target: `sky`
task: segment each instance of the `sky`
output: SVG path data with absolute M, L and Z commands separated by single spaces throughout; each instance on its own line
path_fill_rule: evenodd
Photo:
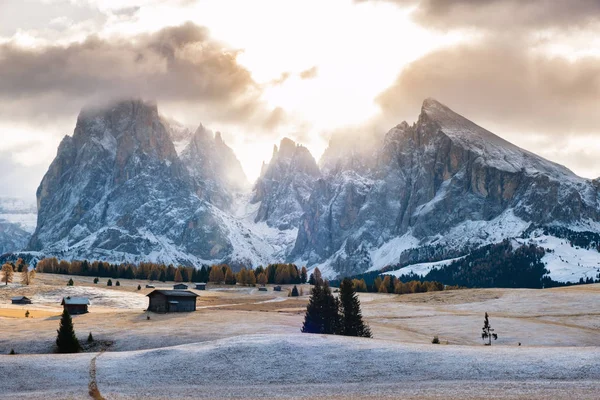
M 600 0 L 143 0 L 0 0 L 0 195 L 32 198 L 64 135 L 71 135 L 81 107 L 131 96 L 157 102 L 160 113 L 195 128 L 199 123 L 222 134 L 225 141 L 233 148 L 250 180 L 257 179 L 262 161 L 269 161 L 274 143 L 287 136 L 308 147 L 318 160 L 332 135 L 380 135 L 402 121 L 415 122 L 424 98 L 432 97 L 489 130 L 522 147 L 564 165 L 585 178 L 600 177 L 600 67 Z

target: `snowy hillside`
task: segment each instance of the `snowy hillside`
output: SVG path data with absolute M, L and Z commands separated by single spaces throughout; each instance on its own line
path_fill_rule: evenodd
M 38 191 L 39 220 L 28 250 L 69 258 L 100 258 L 106 261 L 154 261 L 190 264 L 225 262 L 249 266 L 286 261 L 318 268 L 329 278 L 377 270 L 390 265 L 417 265 L 424 269 L 423 261 L 458 259 L 476 248 L 520 237 L 532 226 L 561 226 L 576 231 L 600 232 L 600 183 L 578 177 L 568 169 L 525 151 L 471 122 L 433 99 L 427 99 L 415 124 L 403 122 L 390 130 L 381 141 L 379 136 L 362 146 L 350 144 L 338 136 L 331 141 L 319 167 L 307 148 L 283 138 L 251 190 L 239 162 L 220 135 L 200 125 L 195 132 L 174 121 L 159 116 L 156 105 L 135 101 L 119 103 L 104 110 L 82 110 L 73 136 L 66 136 Z M 551 243 L 556 249 L 544 259 L 555 279 L 590 277 L 597 256 Z

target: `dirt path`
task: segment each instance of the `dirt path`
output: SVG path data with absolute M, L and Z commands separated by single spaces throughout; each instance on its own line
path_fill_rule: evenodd
M 90 363 L 90 367 L 89 371 L 90 379 L 88 387 L 89 389 L 89 394 L 93 400 L 106 400 L 101 394 L 98 388 L 96 377 L 96 359 L 104 353 L 100 352 L 97 356 L 93 357 Z

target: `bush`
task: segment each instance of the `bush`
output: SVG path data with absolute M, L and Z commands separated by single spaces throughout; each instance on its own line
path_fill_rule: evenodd
M 137 288 L 138 291 L 141 290 L 141 285 L 138 285 Z
M 112 281 L 110 278 L 107 282 L 107 286 L 112 286 Z
M 116 286 L 120 286 L 120 283 L 117 279 L 116 284 Z
M 70 278 L 67 284 L 67 286 L 72 286 L 74 285 L 74 281 L 71 279 Z
M 440 342 L 438 337 L 437 335 L 433 337 L 432 344 L 440 344 Z
M 93 281 L 94 284 L 97 284 L 99 282 L 99 278 L 97 276 Z
M 27 310 L 25 314 L 25 318 L 29 318 L 30 314 L 29 310 Z
M 11 349 L 9 353 L 10 355 L 14 355 L 17 353 L 13 350 L 15 349 Z

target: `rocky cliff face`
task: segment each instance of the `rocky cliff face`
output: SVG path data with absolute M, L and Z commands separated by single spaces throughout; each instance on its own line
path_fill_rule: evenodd
M 181 160 L 187 168 L 196 185 L 196 192 L 198 196 L 223 210 L 229 210 L 232 206 L 235 194 L 245 191 L 249 185 L 240 163 L 231 149 L 223 141 L 219 132 L 215 134 L 200 125 L 181 154 Z
M 421 247 L 435 245 L 454 255 L 488 242 L 518 235 L 531 223 L 585 225 L 590 221 L 600 221 L 598 188 L 588 180 L 577 177 L 567 169 L 536 156 L 509 143 L 467 120 L 434 100 L 428 99 L 424 103 L 417 123 L 410 127 L 405 121 L 388 132 L 376 156 L 376 168 L 337 168 L 319 182 L 310 197 L 308 211 L 302 219 L 292 258 L 306 260 L 310 263 L 323 263 L 337 274 L 358 273 L 374 266 L 382 267 L 389 262 L 412 261 L 422 253 L 413 250 Z
M 57 156 L 44 177 L 37 192 L 38 204 L 38 219 L 37 228 L 29 244 L 30 249 L 84 258 L 137 259 L 151 258 L 171 262 L 183 262 L 196 259 L 216 259 L 226 257 L 231 251 L 231 245 L 227 238 L 227 231 L 211 211 L 211 207 L 194 195 L 194 181 L 179 158 L 162 122 L 158 116 L 156 105 L 128 100 L 108 109 L 83 111 L 79 116 L 73 137 L 66 136 L 59 147 Z
M 571 229 L 600 232 L 600 183 L 575 176 L 571 171 L 517 147 L 483 129 L 434 100 L 426 100 L 416 124 L 401 123 L 382 137 L 371 140 L 368 147 L 339 138 L 332 140 L 318 167 L 310 152 L 287 138 L 281 141 L 250 194 L 238 196 L 246 190 L 244 173 L 232 150 L 219 137 L 201 126 L 193 133 L 159 116 L 155 105 L 134 101 L 120 103 L 107 109 L 82 111 L 73 136 L 66 136 L 38 190 L 38 223 L 28 249 L 62 257 L 126 261 L 154 260 L 172 263 L 228 262 L 256 265 L 285 260 L 320 267 L 327 277 L 358 273 L 392 264 L 462 256 L 471 249 L 521 235 L 532 225 L 561 225 Z M 246 197 L 250 204 L 233 204 Z
M 297 227 L 301 217 L 305 210 L 315 182 L 320 176 L 320 172 L 315 160 L 307 149 L 284 137 L 278 149 L 275 145 L 271 161 L 263 167 L 262 172 L 254 187 L 252 202 L 256 203 L 261 202 L 254 222 L 265 221 L 270 226 L 283 230 Z

